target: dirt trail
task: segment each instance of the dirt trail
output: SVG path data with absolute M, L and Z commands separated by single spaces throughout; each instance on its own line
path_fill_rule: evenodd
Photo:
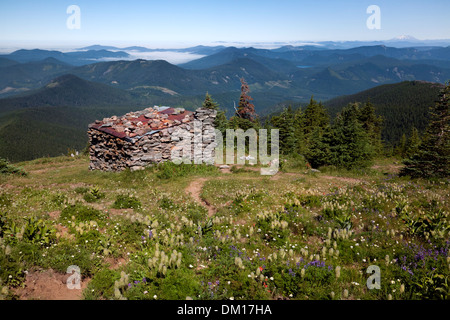
M 193 180 L 185 190 L 187 194 L 189 194 L 200 204 L 208 210 L 208 216 L 212 216 L 216 213 L 216 209 L 205 200 L 201 197 L 202 187 L 203 189 L 204 183 L 208 180 L 205 178 L 200 178 Z

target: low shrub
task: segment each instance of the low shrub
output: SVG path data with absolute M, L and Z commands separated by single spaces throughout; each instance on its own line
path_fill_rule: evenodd
M 99 191 L 101 190 L 97 187 L 92 187 L 84 194 L 83 198 L 85 201 L 90 203 L 95 202 L 105 197 L 105 194 Z
M 22 168 L 17 167 L 10 164 L 6 159 L 0 158 L 0 174 L 8 175 L 13 174 L 22 176 L 26 176 L 28 173 Z
M 136 197 L 129 195 L 122 194 L 117 196 L 115 202 L 114 202 L 112 207 L 118 209 L 126 209 L 130 208 L 135 209 L 140 209 L 142 205 L 141 204 L 141 203 Z
M 100 211 L 96 209 L 86 206 L 80 203 L 68 206 L 62 210 L 58 221 L 63 221 L 65 222 L 70 221 L 77 222 L 96 221 L 99 225 L 106 219 L 106 215 Z

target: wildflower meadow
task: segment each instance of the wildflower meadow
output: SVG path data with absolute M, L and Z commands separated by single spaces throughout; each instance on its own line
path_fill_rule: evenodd
M 70 266 L 79 267 L 79 278 L 70 278 L 65 284 L 79 285 L 79 299 L 158 300 L 400 300 L 450 299 L 449 276 L 450 268 L 449 179 L 424 180 L 397 176 L 391 162 L 385 160 L 376 166 L 362 171 L 350 171 L 325 168 L 320 172 L 313 172 L 308 168 L 290 167 L 288 161 L 275 176 L 262 176 L 250 165 L 224 172 L 213 166 L 175 166 L 168 164 L 136 172 L 124 171 L 120 173 L 92 172 L 87 170 L 88 159 L 81 155 L 76 157 L 64 157 L 34 160 L 23 164 L 26 175 L 0 176 L 0 263 L 1 295 L 2 299 L 45 298 L 31 295 L 29 278 L 50 270 L 53 275 L 74 276 L 67 271 Z

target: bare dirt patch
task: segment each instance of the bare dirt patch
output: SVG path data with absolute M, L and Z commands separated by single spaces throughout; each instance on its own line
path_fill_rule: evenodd
M 15 294 L 19 297 L 20 300 L 79 300 L 83 299 L 82 291 L 86 288 L 90 279 L 81 279 L 80 289 L 69 289 L 67 285 L 67 281 L 71 274 L 62 274 L 50 269 L 43 271 L 38 270 L 32 271 L 27 274 L 24 288 L 19 288 L 15 290 Z
M 51 219 L 57 220 L 59 218 L 61 211 L 51 211 L 53 212 L 49 212 L 48 214 Z
M 110 257 L 105 259 L 106 263 L 110 264 L 109 265 L 109 269 L 114 270 L 126 265 L 127 261 L 126 259 L 121 257 L 119 258 Z

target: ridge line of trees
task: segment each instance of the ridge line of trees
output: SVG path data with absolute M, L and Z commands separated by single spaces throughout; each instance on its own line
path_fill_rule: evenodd
M 238 107 L 234 116 L 227 120 L 225 114 L 207 92 L 203 106 L 215 108 L 218 112 L 215 125 L 225 135 L 226 128 L 235 129 L 264 128 L 269 130 L 275 128 L 279 130 L 280 154 L 287 156 L 303 157 L 306 165 L 316 169 L 322 166 L 333 166 L 346 169 L 365 168 L 371 165 L 375 157 L 384 154 L 385 148 L 382 140 L 383 118 L 376 114 L 374 105 L 369 101 L 365 103 L 351 103 L 342 109 L 332 121 L 324 105 L 311 97 L 309 104 L 305 107 L 294 110 L 290 105 L 279 114 L 271 117 L 262 125 L 253 105 L 249 94 L 250 90 L 244 79 L 241 79 L 241 95 Z M 413 127 L 408 139 L 404 136 L 397 150 L 404 160 L 405 167 L 400 174 L 415 177 L 448 176 L 450 152 L 449 125 L 450 120 L 448 103 L 450 95 L 450 85 L 448 82 L 435 105 L 430 110 L 430 125 L 422 138 L 418 130 Z

